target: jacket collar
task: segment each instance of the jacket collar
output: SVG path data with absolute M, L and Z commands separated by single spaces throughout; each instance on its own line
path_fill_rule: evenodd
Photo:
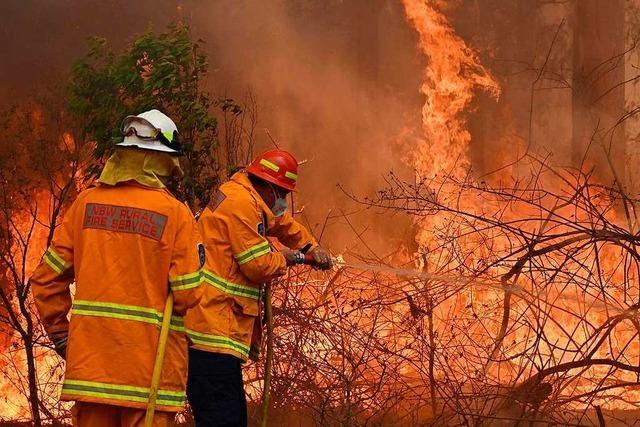
M 230 180 L 235 183 L 241 186 L 248 191 L 251 196 L 266 215 L 270 223 L 274 221 L 275 217 L 270 209 L 263 200 L 259 193 L 255 189 L 251 183 L 247 174 L 245 171 L 240 171 L 231 176 Z

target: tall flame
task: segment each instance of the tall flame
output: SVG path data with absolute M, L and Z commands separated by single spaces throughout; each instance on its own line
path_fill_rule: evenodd
M 500 323 L 501 311 L 495 308 L 509 304 L 502 294 L 492 290 L 472 295 L 471 291 L 463 290 L 437 309 L 442 342 L 447 341 L 470 352 L 466 360 L 452 365 L 455 374 L 468 378 L 475 372 L 493 377 L 497 385 L 516 381 L 523 372 L 535 372 L 540 366 L 553 366 L 570 360 L 582 351 L 577 343 L 587 343 L 592 333 L 588 325 L 605 325 L 610 314 L 624 311 L 623 297 L 618 289 L 608 291 L 616 297 L 584 294 L 590 283 L 588 279 L 581 285 L 554 278 L 537 277 L 535 271 L 530 278 L 521 278 L 519 282 L 532 286 L 538 281 L 544 284 L 545 298 L 554 303 L 548 305 L 546 314 L 553 320 L 545 328 L 545 334 L 556 341 L 552 344 L 535 344 L 541 362 L 520 358 L 532 342 L 528 325 L 505 332 L 511 344 L 505 347 L 505 360 L 513 359 L 499 367 L 479 360 L 494 360 L 493 353 L 483 354 L 482 346 L 491 347 Z M 410 163 L 419 178 L 428 180 L 445 174 L 458 182 L 467 179 L 471 165 L 468 154 L 471 136 L 467 128 L 467 116 L 477 91 L 485 91 L 497 99 L 500 95 L 500 86 L 490 72 L 482 66 L 477 55 L 454 31 L 442 12 L 444 2 L 436 0 L 402 0 L 406 17 L 419 36 L 418 47 L 428 60 L 421 89 L 425 101 L 422 111 L 422 138 L 412 149 Z M 597 264 L 611 287 L 626 282 L 617 250 L 603 245 L 596 254 L 588 253 L 580 262 Z M 417 239 L 424 260 L 438 246 L 436 233 L 454 222 L 446 215 L 417 217 Z M 627 342 L 627 347 L 599 348 L 595 355 L 605 357 L 623 353 L 631 359 L 638 357 L 638 348 L 632 328 L 622 325 L 611 334 L 617 342 Z M 451 194 L 461 211 L 477 213 L 493 207 L 500 211 L 500 200 L 478 202 L 477 198 L 459 194 L 459 187 L 444 185 L 444 197 Z M 591 367 L 577 382 L 579 390 L 587 392 L 597 382 L 617 378 L 631 381 L 629 372 L 613 373 L 605 367 Z M 487 254 L 472 258 L 487 245 L 476 237 L 476 242 L 462 232 L 455 237 L 455 245 L 462 247 L 469 258 L 449 268 L 467 267 Z M 524 210 L 505 206 L 503 220 L 521 220 L 529 214 L 534 218 L 547 215 L 537 210 L 529 212 L 524 202 Z M 506 252 L 512 243 L 508 237 L 488 238 L 494 253 Z M 525 298 L 510 302 L 515 317 L 525 318 L 530 315 Z M 563 212 L 566 218 L 572 217 L 578 223 L 589 223 L 588 212 L 572 212 Z M 433 258 L 445 259 L 444 263 L 456 257 L 440 246 Z M 563 264 L 563 270 L 579 272 L 582 267 L 577 260 Z M 473 303 L 486 308 L 474 309 L 474 319 L 465 318 Z M 604 209 L 608 221 L 615 224 L 615 211 Z M 460 326 L 468 335 L 464 337 L 456 336 L 455 328 Z M 578 347 L 574 353 L 560 350 L 563 345 Z M 540 223 L 534 220 L 520 227 L 537 227 Z M 557 182 L 546 177 L 545 185 L 556 187 Z M 439 265 L 423 267 L 437 270 L 443 266 L 443 261 L 435 261 Z M 550 255 L 548 262 L 552 265 L 562 257 L 555 260 Z M 499 266 L 492 272 L 499 275 Z
M 477 90 L 484 90 L 497 98 L 500 94 L 500 88 L 494 77 L 481 65 L 477 56 L 453 30 L 445 17 L 438 9 L 435 1 L 413 0 L 403 0 L 404 9 L 408 20 L 418 33 L 419 37 L 418 47 L 430 61 L 424 72 L 424 81 L 420 90 L 426 99 L 422 112 L 422 123 L 424 135 L 427 144 L 420 144 L 415 148 L 413 165 L 421 176 L 430 177 L 444 172 L 449 173 L 453 171 L 461 178 L 466 172 L 469 166 L 468 149 L 471 137 L 467 127 L 465 116 Z

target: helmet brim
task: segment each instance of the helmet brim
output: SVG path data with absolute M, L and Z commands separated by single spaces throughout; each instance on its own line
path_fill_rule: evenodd
M 152 151 L 162 152 L 174 155 L 180 155 L 182 152 L 172 149 L 161 142 L 156 140 L 152 140 L 148 141 L 137 138 L 134 136 L 125 137 L 125 139 L 121 142 L 115 145 L 121 147 L 133 147 L 142 149 Z

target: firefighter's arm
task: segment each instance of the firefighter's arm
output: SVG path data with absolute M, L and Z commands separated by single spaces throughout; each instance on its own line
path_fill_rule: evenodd
M 46 332 L 57 348 L 65 343 L 69 327 L 69 323 L 67 317 L 72 305 L 70 286 L 74 280 L 73 255 L 73 218 L 76 204 L 74 203 L 67 212 L 61 224 L 56 230 L 50 246 L 46 250 L 39 265 L 38 265 L 30 279 L 30 284 L 35 304 Z
M 184 315 L 188 309 L 198 304 L 202 295 L 202 275 L 201 270 L 204 263 L 204 250 L 194 217 L 188 207 L 182 204 L 178 217 L 178 223 L 169 273 L 169 284 L 174 297 L 174 312 L 179 315 Z
M 251 203 L 237 203 L 229 206 L 228 223 L 228 229 L 231 246 L 234 258 L 243 274 L 255 283 L 262 283 L 283 275 L 286 270 L 287 262 L 284 255 L 279 252 L 272 252 L 269 241 L 258 231 L 263 220 L 259 208 Z
M 295 220 L 289 212 L 285 212 L 282 216 L 278 218 L 276 216 L 274 223 L 268 227 L 268 235 L 275 237 L 282 243 L 289 248 L 306 252 L 316 247 L 318 243 L 309 231 L 305 227 Z

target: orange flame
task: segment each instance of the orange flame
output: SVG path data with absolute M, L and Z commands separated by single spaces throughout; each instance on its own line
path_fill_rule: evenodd
M 452 29 L 440 8 L 443 3 L 436 0 L 403 0 L 406 17 L 418 34 L 418 47 L 429 61 L 424 73 L 424 81 L 419 91 L 426 97 L 422 112 L 422 137 L 413 148 L 409 162 L 415 169 L 418 177 L 427 179 L 446 174 L 459 181 L 467 178 L 471 164 L 467 153 L 471 137 L 467 127 L 466 115 L 478 90 L 485 91 L 497 99 L 501 90 L 495 78 L 481 65 L 477 55 Z M 450 367 L 462 377 L 470 377 L 481 372 L 494 378 L 496 385 L 515 381 L 521 367 L 526 366 L 534 372 L 536 367 L 554 365 L 570 360 L 573 355 L 558 349 L 564 346 L 571 348 L 576 342 L 585 342 L 593 331 L 584 325 L 602 325 L 612 315 L 624 311 L 620 289 L 612 289 L 609 296 L 586 294 L 577 287 L 569 289 L 563 288 L 562 283 L 547 282 L 544 277 L 539 280 L 548 285 L 545 303 L 550 307 L 548 313 L 552 321 L 544 332 L 555 341 L 557 348 L 541 344 L 539 350 L 544 360 L 534 361 L 515 359 L 511 362 L 492 365 L 478 362 L 492 358 L 476 348 L 492 345 L 491 332 L 499 329 L 501 314 L 495 308 L 500 307 L 503 293 L 495 290 L 463 290 L 437 309 L 440 327 L 445 330 L 440 340 L 448 339 L 459 348 L 475 349 L 476 362 L 453 363 Z M 447 249 L 438 248 L 433 229 L 440 229 L 451 220 L 446 214 L 435 217 L 420 217 L 415 220 L 419 229 L 415 238 L 424 254 L 440 252 L 432 258 L 450 259 L 450 253 L 441 254 Z M 595 262 L 596 256 L 600 264 L 601 272 L 609 283 L 624 283 L 623 267 L 619 259 L 619 251 L 610 247 L 601 247 L 599 254 L 590 253 L 585 259 Z M 611 353 L 623 351 L 629 360 L 637 360 L 640 349 L 634 337 L 634 326 L 621 324 L 610 335 L 615 339 Z M 598 380 L 634 380 L 635 374 L 620 372 L 614 376 L 607 367 L 590 368 L 577 384 L 578 392 L 587 392 Z M 508 332 L 504 351 L 508 355 L 518 355 L 532 342 L 525 327 Z M 455 243 L 472 255 L 466 261 L 469 265 L 486 257 L 482 243 L 465 236 L 458 236 Z M 500 208 L 500 202 L 495 200 L 478 203 L 479 199 L 466 195 L 455 199 L 461 210 L 477 213 L 486 211 L 487 206 Z M 481 317 L 482 321 L 471 321 L 464 327 L 469 334 L 465 337 L 446 335 L 453 323 L 463 324 L 464 313 L 472 304 L 485 308 L 476 308 L 474 314 Z M 523 298 L 512 303 L 512 309 L 525 318 L 530 300 Z M 510 243 L 508 239 L 492 238 L 494 253 L 507 250 Z M 539 212 L 520 211 L 503 213 L 507 219 L 519 219 Z M 545 185 L 555 188 L 563 183 L 547 177 Z M 566 213 L 568 217 L 574 215 L 576 221 L 588 221 L 573 211 Z M 594 356 L 607 357 L 607 349 L 603 346 Z M 563 267 L 578 271 L 580 267 L 577 262 Z M 607 213 L 608 220 L 615 224 L 615 211 Z M 459 189 L 452 186 L 443 193 L 459 193 Z M 632 400 L 636 393 L 627 391 L 626 397 Z M 442 267 L 425 265 L 424 269 Z M 528 283 L 528 278 L 521 278 L 520 282 Z M 617 402 L 618 407 L 625 407 L 624 403 Z M 493 272 L 499 275 L 500 266 Z M 472 337 L 475 342 L 467 342 Z
M 443 14 L 434 7 L 432 2 L 421 0 L 402 0 L 407 18 L 419 35 L 418 47 L 429 59 L 421 91 L 427 99 L 422 109 L 422 125 L 426 144 L 421 144 L 415 148 L 413 165 L 421 177 L 430 177 L 445 172 L 455 171 L 458 177 L 462 178 L 470 165 L 467 151 L 471 137 L 466 125 L 465 115 L 477 89 L 486 91 L 496 98 L 500 95 L 500 87 L 494 78 L 480 63 L 477 56 L 451 28 Z

